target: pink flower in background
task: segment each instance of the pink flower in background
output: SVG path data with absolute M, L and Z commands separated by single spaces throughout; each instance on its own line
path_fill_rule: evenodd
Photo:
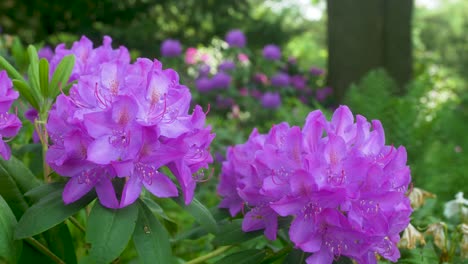
M 239 53 L 237 57 L 240 62 L 245 63 L 249 62 L 249 58 L 248 55 L 247 55 L 243 53 Z
M 197 55 L 198 51 L 197 49 L 193 47 L 188 47 L 185 53 L 185 60 L 186 64 L 187 64 L 191 65 L 196 63 L 197 61 Z

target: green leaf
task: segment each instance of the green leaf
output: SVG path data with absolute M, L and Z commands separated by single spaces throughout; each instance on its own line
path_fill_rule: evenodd
M 0 158 L 0 167 L 7 171 L 10 176 L 14 179 L 20 189 L 21 192 L 24 193 L 40 185 L 41 183 L 24 164 L 24 163 L 13 156 L 11 156 L 10 160 L 6 161 Z
M 51 263 L 51 259 L 39 251 L 24 240 L 23 241 L 23 247 L 20 258 L 19 259 L 18 264 L 28 264 L 32 263 L 37 264 L 49 264 Z
M 252 239 L 259 236 L 263 236 L 263 230 L 259 230 L 250 232 L 246 232 L 242 231 L 242 219 L 236 219 L 231 222 L 225 222 L 222 224 L 220 224 L 220 229 L 213 241 L 214 244 L 219 246 L 222 245 L 226 245 L 239 244 Z
M 189 205 L 185 205 L 183 199 L 180 195 L 179 197 L 173 199 L 179 204 L 179 205 L 190 213 L 200 225 L 204 228 L 209 232 L 213 233 L 213 234 L 218 232 L 218 226 L 213 216 L 209 210 L 195 198 L 192 201 Z
M 44 232 L 44 238 L 46 239 L 49 250 L 55 254 L 56 256 L 65 261 L 65 263 L 76 264 L 77 260 L 73 243 L 72 237 L 69 230 L 67 224 L 63 223 L 50 229 L 46 232 Z
M 69 80 L 75 63 L 75 59 L 74 55 L 68 55 L 63 58 L 58 65 L 53 75 L 49 88 L 50 93 L 49 94 L 51 98 L 55 98 L 59 93 L 60 92 L 60 88 L 64 89 L 67 84 Z
M 91 212 L 88 219 L 88 225 L 86 235 L 86 240 L 90 245 L 90 257 L 98 264 L 102 263 L 106 264 L 111 262 L 121 254 L 127 245 L 134 230 L 138 214 L 138 209 L 136 204 L 117 210 L 105 208 L 100 203 L 96 203 Z
M 265 257 L 267 253 L 263 250 L 254 249 L 250 249 L 248 250 L 242 251 L 234 253 L 223 258 L 215 263 L 216 264 L 230 264 L 234 263 L 239 264 L 257 264 L 261 262 Z
M 24 81 L 24 79 L 22 75 L 4 58 L 0 56 L 0 68 L 6 70 L 8 74 L 11 79 L 15 79 L 19 80 Z
M 38 102 L 32 94 L 31 88 L 29 86 L 26 82 L 22 80 L 15 79 L 11 82 L 13 82 L 13 86 L 19 91 L 20 95 L 26 99 L 35 109 L 39 109 L 39 105 Z
M 62 199 L 62 194 L 63 190 L 56 190 L 41 199 L 26 211 L 20 220 L 16 229 L 15 236 L 16 239 L 20 239 L 36 235 L 45 231 L 60 223 L 77 212 L 91 202 L 96 196 L 95 192 L 91 192 L 89 193 L 79 200 L 69 205 L 65 205 Z
M 21 241 L 15 241 L 13 233 L 17 223 L 16 219 L 13 213 L 6 202 L 0 194 L 0 263 L 16 263 L 22 247 Z
M 41 58 L 39 62 L 39 76 L 41 92 L 44 97 L 48 97 L 49 87 L 49 65 L 48 61 L 44 58 Z
M 309 254 L 299 249 L 294 249 L 286 256 L 282 263 L 285 264 L 294 263 L 301 264 L 305 263 L 305 259 L 307 258 Z
M 44 184 L 37 187 L 28 191 L 24 195 L 34 201 L 38 201 L 45 196 L 53 192 L 55 192 L 59 190 L 63 190 L 65 183 L 61 182 L 53 182 L 55 183 Z
M 133 237 L 134 244 L 139 256 L 140 262 L 145 263 L 155 263 L 155 259 L 159 263 L 171 263 L 172 261 L 171 247 L 168 232 L 153 214 L 146 204 L 140 200 L 138 202 L 139 210 L 139 214 Z
M 23 214 L 29 206 L 27 202 L 24 198 L 23 193 L 28 190 L 30 182 L 35 183 L 33 178 L 29 181 L 26 179 L 30 177 L 27 174 L 28 169 L 26 168 L 24 171 L 24 165 L 12 156 L 10 160 L 6 161 L 0 158 L 0 193 L 9 205 L 15 216 L 19 219 Z

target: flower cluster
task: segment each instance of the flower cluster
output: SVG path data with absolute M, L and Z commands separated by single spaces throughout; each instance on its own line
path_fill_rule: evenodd
M 242 227 L 244 231 L 250 231 L 264 229 L 267 238 L 275 240 L 278 226 L 278 217 L 294 216 L 289 231 L 290 240 L 303 251 L 314 253 L 307 259 L 307 263 L 332 263 L 333 259 L 342 255 L 350 257 L 361 263 L 377 263 L 375 253 L 394 262 L 399 258 L 399 252 L 396 246 L 399 240 L 399 234 L 408 225 L 411 212 L 410 201 L 405 195 L 410 179 L 410 171 L 406 163 L 406 151 L 404 147 L 396 148 L 385 144 L 384 132 L 381 124 L 377 119 L 369 123 L 364 116 L 357 115 L 356 120 L 347 106 L 340 106 L 334 113 L 331 121 L 327 121 L 324 115 L 319 110 L 309 113 L 302 131 L 299 127 L 291 127 L 286 123 L 277 124 L 265 135 L 254 130 L 246 143 L 228 148 L 227 160 L 223 163 L 218 192 L 223 198 L 220 207 L 229 209 L 231 216 L 246 211 Z
M 9 78 L 6 71 L 0 71 L 0 155 L 4 160 L 9 160 L 11 156 L 11 151 L 8 145 L 4 142 L 4 137 L 9 138 L 14 136 L 18 133 L 21 126 L 21 122 L 15 114 L 9 113 L 9 109 L 12 107 L 13 101 L 19 97 L 19 93 L 13 89 L 12 81 Z
M 189 114 L 191 95 L 188 88 L 180 84 L 177 73 L 171 69 L 163 69 L 160 61 L 141 58 L 131 65 L 127 48 L 112 49 L 110 38 L 105 36 L 103 46 L 94 48 L 89 40 L 83 37 L 79 42 L 75 42 L 70 50 L 61 45 L 57 47 L 55 56 L 50 60 L 57 63 L 64 54 L 75 54 L 76 64 L 73 70 L 76 82 L 70 90 L 69 95 L 62 94 L 58 96 L 55 104 L 49 114 L 47 129 L 53 143 L 48 150 L 46 158 L 49 165 L 58 173 L 63 176 L 71 177 L 64 189 L 63 197 L 64 203 L 72 203 L 94 188 L 101 203 L 108 208 L 120 208 L 131 204 L 138 198 L 143 187 L 158 197 L 171 197 L 178 196 L 178 189 L 171 179 L 160 170 L 164 165 L 172 172 L 179 183 L 186 203 L 192 200 L 199 170 L 205 169 L 212 160 L 209 150 L 209 146 L 214 137 L 210 127 L 205 127 L 205 114 L 200 106 L 196 106 L 192 114 Z M 125 182 L 122 191 L 114 187 L 119 182 Z

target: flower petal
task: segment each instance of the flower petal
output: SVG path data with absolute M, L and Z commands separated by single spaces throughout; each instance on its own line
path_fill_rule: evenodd
M 112 184 L 111 180 L 110 180 L 106 178 L 102 178 L 95 186 L 96 190 L 100 203 L 106 207 L 110 208 L 115 209 L 119 208 L 119 203 L 116 196 L 114 188 Z
M 67 183 L 65 186 L 63 193 L 63 200 L 65 204 L 69 204 L 74 202 L 78 200 L 87 193 L 95 186 L 91 184 L 87 184 L 83 182 L 79 182 L 78 177 L 72 177 Z
M 123 190 L 120 205 L 121 209 L 122 208 L 131 204 L 135 202 L 136 198 L 137 200 L 140 195 L 141 191 L 143 185 L 141 181 L 136 178 L 138 177 L 130 177 L 128 181 L 126 183 Z

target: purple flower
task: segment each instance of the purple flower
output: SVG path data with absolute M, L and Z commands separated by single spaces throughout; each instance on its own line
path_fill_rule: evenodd
M 230 60 L 225 60 L 227 61 L 223 61 L 218 67 L 218 70 L 221 71 L 225 72 L 230 71 L 236 68 L 236 66 L 234 62 Z
M 179 195 L 176 184 L 160 170 L 164 165 L 171 170 L 180 186 L 186 205 L 192 200 L 199 170 L 206 169 L 212 158 L 208 150 L 210 144 L 214 137 L 210 127 L 205 127 L 205 115 L 200 107 L 196 106 L 193 114 L 189 113 L 191 96 L 188 88 L 180 84 L 177 73 L 171 69 L 164 69 L 159 61 L 140 58 L 133 64 L 107 56 L 111 50 L 107 49 L 105 42 L 104 47 L 88 48 L 87 53 L 101 58 L 85 69 L 86 74 L 77 75 L 77 81 L 71 88 L 68 96 L 64 94 L 59 95 L 49 114 L 47 129 L 52 142 L 46 155 L 47 162 L 58 174 L 70 178 L 64 190 L 63 199 L 66 204 L 74 202 L 94 188 L 102 205 L 111 208 L 120 208 L 132 204 L 139 196 L 142 188 L 159 197 L 173 197 Z M 120 201 L 114 190 L 113 181 L 119 179 L 125 182 Z M 79 62 L 75 67 L 81 67 Z
M 232 29 L 234 30 L 230 30 L 226 35 L 225 39 L 227 43 L 228 43 L 230 47 L 236 47 L 243 48 L 246 44 L 246 38 L 244 34 L 241 30 L 237 29 Z
M 195 86 L 199 92 L 208 92 L 212 90 L 213 88 L 213 84 L 212 80 L 207 77 L 200 77 L 202 78 L 198 78 L 195 82 Z
M 232 79 L 230 75 L 226 73 L 222 72 L 219 72 L 215 75 L 214 75 L 211 81 L 214 89 L 228 89 L 231 83 L 231 79 Z
M 17 135 L 21 126 L 21 122 L 15 114 L 8 113 L 14 100 L 15 100 L 19 97 L 19 93 L 17 91 L 13 90 L 13 86 L 12 82 L 5 71 L 3 69 L 0 73 L 0 155 L 4 160 L 9 160 L 11 156 L 11 151 L 9 147 L 4 140 L 4 138 L 11 138 Z
M 279 93 L 271 92 L 267 92 L 263 94 L 261 98 L 261 103 L 263 107 L 271 109 L 275 109 L 279 107 L 281 104 L 281 97 Z
M 161 45 L 161 55 L 164 57 L 176 57 L 182 54 L 182 48 L 180 43 L 178 40 L 170 39 L 165 39 Z
M 377 263 L 375 253 L 395 263 L 400 256 L 397 246 L 399 235 L 409 223 L 411 211 L 410 202 L 405 194 L 411 179 L 409 168 L 406 164 L 406 151 L 404 147 L 396 148 L 385 144 L 385 137 L 382 125 L 377 119 L 370 123 L 362 116 L 354 117 L 347 106 L 340 106 L 334 113 L 331 121 L 327 121 L 323 113 L 318 110 L 310 113 L 302 129 L 284 123 L 274 126 L 267 135 L 263 135 L 254 130 L 246 143 L 228 148 L 227 160 L 223 163 L 218 192 L 223 198 L 220 208 L 228 208 L 233 217 L 242 210 L 248 210 L 244 217 L 243 231 L 264 230 L 268 239 L 276 239 L 277 223 L 278 217 L 292 216 L 293 220 L 289 228 L 289 237 L 296 247 L 313 254 L 307 259 L 307 263 L 332 263 L 338 256 L 347 256 L 361 263 Z
M 268 60 L 279 60 L 281 57 L 281 51 L 279 47 L 275 45 L 271 44 L 270 45 L 266 45 L 263 49 L 263 57 Z
M 330 87 L 323 87 L 325 88 L 317 89 L 316 92 L 316 97 L 317 101 L 321 102 L 325 101 L 326 98 L 333 93 L 333 89 Z
M 207 77 L 209 75 L 210 71 L 211 70 L 209 65 L 205 64 L 201 64 L 203 65 L 200 65 L 198 69 L 199 77 Z
M 284 87 L 289 85 L 290 79 L 289 75 L 285 73 L 281 72 L 280 72 L 275 75 L 271 77 L 271 84 L 276 87 Z
M 44 58 L 48 60 L 49 61 L 53 58 L 54 54 L 53 50 L 48 46 L 45 46 L 39 50 L 38 53 L 38 57 L 40 58 Z
M 311 67 L 309 71 L 312 75 L 316 76 L 320 76 L 324 74 L 326 72 L 322 69 L 317 67 Z
M 256 73 L 254 76 L 254 81 L 256 82 L 264 85 L 268 83 L 268 78 L 265 74 L 261 73 Z
M 293 75 L 295 76 L 291 76 L 289 80 L 290 80 L 291 85 L 298 90 L 302 90 L 305 89 L 306 85 L 306 80 L 303 76 L 299 75 Z

